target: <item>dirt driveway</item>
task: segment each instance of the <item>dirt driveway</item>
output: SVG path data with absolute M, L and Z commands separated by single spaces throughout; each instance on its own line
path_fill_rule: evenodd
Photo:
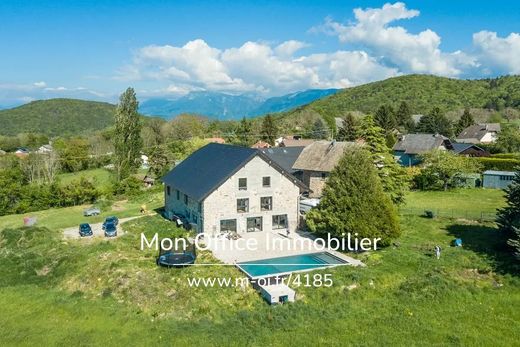
M 64 229 L 63 234 L 65 239 L 81 239 L 85 238 L 88 239 L 94 237 L 104 237 L 104 231 L 102 228 L 102 222 L 98 223 L 89 224 L 92 228 L 93 236 L 87 237 L 82 238 L 79 234 L 79 225 L 77 226 Z M 117 228 L 117 237 L 125 233 L 123 229 L 121 228 L 121 224 L 127 221 L 131 220 L 145 216 L 144 214 L 139 216 L 129 217 L 120 219 Z

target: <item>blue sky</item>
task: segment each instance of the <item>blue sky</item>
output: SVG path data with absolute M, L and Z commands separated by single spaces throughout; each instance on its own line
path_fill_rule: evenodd
M 459 78 L 474 78 L 520 73 L 520 66 L 517 62 L 520 54 L 520 3 L 511 1 L 498 2 L 480 1 L 406 1 L 402 3 L 378 1 L 226 1 L 197 2 L 193 1 L 23 1 L 1 0 L 0 5 L 0 40 L 2 47 L 0 58 L 0 105 L 19 103 L 35 99 L 68 96 L 112 101 L 126 86 L 134 86 L 141 99 L 160 96 L 174 97 L 195 90 L 210 90 L 234 93 L 256 93 L 267 96 L 311 88 L 346 87 L 407 73 L 426 73 Z

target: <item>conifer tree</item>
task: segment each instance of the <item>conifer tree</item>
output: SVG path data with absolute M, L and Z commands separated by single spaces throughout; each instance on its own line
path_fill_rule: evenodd
M 339 141 L 355 141 L 357 137 L 356 132 L 357 134 L 356 125 L 356 121 L 352 113 L 349 112 L 343 119 L 343 124 L 338 131 L 336 138 Z
M 381 105 L 375 114 L 374 119 L 377 125 L 384 129 L 387 134 L 392 131 L 396 128 L 397 124 L 394 112 L 391 106 L 387 105 Z
M 375 124 L 374 119 L 370 116 L 366 116 L 361 122 L 358 131 L 358 137 L 364 141 L 365 148 L 372 154 L 373 162 L 381 179 L 384 190 L 391 198 L 394 203 L 398 205 L 404 203 L 404 197 L 409 185 L 409 180 L 405 169 L 395 160 L 393 155 L 387 145 L 384 130 Z
M 344 237 L 349 233 L 353 235 L 357 233 L 358 237 L 381 238 L 381 245 L 387 245 L 400 234 L 397 212 L 389 197 L 384 192 L 370 153 L 358 146 L 353 146 L 346 150 L 344 155 L 327 180 L 320 203 L 317 207 L 307 214 L 306 221 L 309 228 L 312 232 L 329 233 L 335 236 Z
M 438 107 L 434 107 L 431 112 L 427 115 L 423 116 L 420 120 L 417 126 L 417 130 L 423 133 L 441 134 L 447 137 L 453 137 L 453 129 L 451 121 L 444 115 Z
M 262 124 L 261 132 L 262 134 L 262 139 L 272 145 L 274 145 L 278 132 L 277 126 L 276 126 L 274 118 L 269 114 L 268 115 L 264 117 Z
M 396 113 L 396 119 L 397 125 L 409 132 L 413 131 L 415 125 L 413 120 L 411 111 L 407 102 L 403 101 L 400 105 Z
M 497 223 L 501 232 L 504 234 L 504 238 L 508 240 L 507 243 L 512 247 L 514 255 L 520 260 L 520 171 L 517 171 L 512 183 L 505 189 L 507 205 L 498 211 L 497 218 Z
M 461 132 L 466 128 L 470 126 L 475 124 L 475 121 L 473 117 L 470 112 L 469 108 L 465 108 L 465 109 L 462 115 L 457 124 L 457 125 L 456 129 L 457 135 Z

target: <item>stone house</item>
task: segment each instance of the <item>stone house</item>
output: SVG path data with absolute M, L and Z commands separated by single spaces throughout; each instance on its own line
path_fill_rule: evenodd
M 250 148 L 221 144 L 211 143 L 196 151 L 163 177 L 165 188 L 165 213 L 184 216 L 197 231 L 213 235 L 219 232 L 232 232 L 243 233 L 248 232 L 289 231 L 293 232 L 297 229 L 298 221 L 300 189 L 305 189 L 304 184 L 259 150 Z
M 353 142 L 342 142 L 321 140 L 314 142 L 303 149 L 293 166 L 293 170 L 301 171 L 302 182 L 310 189 L 309 197 L 321 197 L 325 182 L 330 173 L 341 159 L 347 146 L 357 145 Z

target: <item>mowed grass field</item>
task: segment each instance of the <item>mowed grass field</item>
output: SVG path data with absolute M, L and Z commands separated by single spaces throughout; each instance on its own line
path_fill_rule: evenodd
M 425 210 L 430 210 L 441 216 L 448 217 L 472 219 L 478 219 L 481 217 L 492 221 L 497 210 L 505 205 L 504 191 L 497 189 L 485 189 L 475 188 L 473 189 L 458 189 L 447 191 L 413 191 L 408 193 L 406 197 L 406 204 L 400 209 L 406 212 L 412 212 L 412 214 L 422 213 Z
M 417 216 L 402 216 L 403 235 L 391 247 L 357 256 L 368 265 L 362 268 L 340 267 L 315 272 L 331 273 L 334 283 L 330 288 L 295 287 L 298 299 L 295 303 L 274 307 L 267 305 L 253 289 L 240 287 L 190 287 L 186 280 L 191 277 L 242 277 L 235 267 L 193 267 L 182 269 L 166 269 L 155 266 L 156 250 L 139 250 L 141 231 L 149 236 L 156 232 L 162 237 L 182 236 L 184 232 L 158 216 L 149 216 L 127 222 L 124 227 L 129 233 L 108 242 L 104 239 L 64 241 L 58 227 L 22 228 L 2 227 L 0 238 L 0 345 L 104 345 L 225 346 L 410 345 L 473 345 L 520 346 L 520 283 L 518 263 L 510 257 L 494 224 L 444 218 L 428 219 Z M 432 198 L 451 202 L 459 197 L 439 193 Z M 209 252 L 200 252 L 198 262 L 215 261 Z M 441 260 L 432 256 L 435 244 L 443 248 Z M 462 248 L 450 247 L 451 242 L 459 236 L 465 244 Z M 498 197 L 497 206 L 504 202 Z

